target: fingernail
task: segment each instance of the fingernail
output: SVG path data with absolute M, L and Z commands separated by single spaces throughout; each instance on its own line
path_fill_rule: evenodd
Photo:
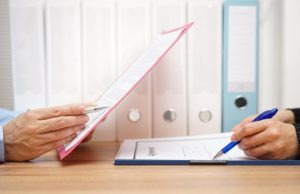
M 77 134 L 73 134 L 71 137 L 71 139 L 73 139 L 77 137 Z
M 234 133 L 231 137 L 232 142 L 233 141 L 237 141 L 237 138 L 235 134 Z
M 238 131 L 238 127 L 236 127 L 231 130 L 235 132 Z
M 79 128 L 82 130 L 87 126 L 83 125 Z
M 247 123 L 243 126 L 248 128 L 251 127 L 252 127 L 256 125 L 256 122 L 249 122 L 251 123 Z
M 82 105 L 81 104 L 78 108 L 78 109 L 82 114 L 85 110 L 85 107 Z
M 89 121 L 89 116 L 85 116 L 85 117 L 84 121 L 87 122 Z

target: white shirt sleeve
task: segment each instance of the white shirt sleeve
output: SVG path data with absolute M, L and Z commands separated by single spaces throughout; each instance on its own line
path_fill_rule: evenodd
M 4 139 L 3 132 L 3 128 L 0 124 L 0 163 L 3 163 L 5 160 L 4 145 Z

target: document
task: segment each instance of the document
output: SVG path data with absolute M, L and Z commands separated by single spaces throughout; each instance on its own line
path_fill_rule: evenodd
M 218 133 L 216 134 L 198 136 L 181 137 L 169 138 L 145 139 L 129 140 L 125 140 L 122 144 L 114 162 L 115 165 L 177 165 L 200 164 L 218 164 L 241 165 L 300 165 L 300 160 L 258 160 L 258 159 L 246 156 L 243 151 L 236 146 L 218 159 L 213 159 L 213 158 L 219 150 L 229 143 L 232 133 Z
M 94 130 L 96 126 L 104 120 L 122 101 L 141 81 L 160 61 L 166 54 L 186 32 L 194 23 L 190 23 L 184 26 L 164 33 L 160 35 L 131 67 L 119 77 L 111 87 L 99 98 L 97 102 L 97 106 L 104 107 L 108 107 L 101 111 L 89 114 L 90 119 L 87 124 L 85 129 L 79 133 L 76 138 L 71 141 L 70 143 L 63 146 L 58 149 L 60 160 L 64 158 L 74 150 L 78 144 Z

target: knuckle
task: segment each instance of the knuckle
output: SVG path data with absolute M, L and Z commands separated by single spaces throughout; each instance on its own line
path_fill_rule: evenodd
M 86 123 L 89 117 L 87 116 L 78 116 L 80 117 L 76 117 L 76 119 L 75 123 L 78 124 L 82 124 Z
M 60 127 L 64 127 L 66 123 L 65 119 L 63 117 L 59 117 L 57 121 L 57 125 Z
M 243 139 L 240 143 L 241 145 L 244 149 L 250 147 L 251 145 L 248 139 Z
M 247 150 L 248 155 L 247 153 L 247 155 L 253 157 L 257 157 L 257 153 L 255 149 L 251 149 Z
M 286 147 L 284 145 L 281 141 L 277 141 L 275 145 L 276 149 L 274 150 L 282 150 Z
M 61 142 L 56 142 L 52 143 L 52 147 L 51 145 L 52 149 L 54 149 L 59 147 L 63 144 Z
M 23 114 L 24 118 L 26 119 L 30 119 L 35 117 L 35 114 L 33 110 L 29 110 L 24 113 Z
M 276 129 L 272 129 L 268 131 L 269 138 L 270 137 L 274 139 L 278 138 L 280 135 L 279 131 Z
M 252 151 L 250 150 L 244 150 L 245 155 L 249 156 L 253 156 Z
M 60 109 L 58 108 L 54 108 L 53 111 L 53 115 L 56 117 L 61 116 L 62 113 Z
M 239 149 L 244 150 L 242 144 L 240 142 L 238 145 Z
M 251 129 L 246 127 L 244 128 L 240 131 L 240 136 L 243 137 L 248 135 L 249 133 L 250 135 Z
M 275 124 L 275 121 L 271 119 L 267 119 L 269 120 L 265 120 L 267 121 L 265 122 L 267 126 L 271 126 Z

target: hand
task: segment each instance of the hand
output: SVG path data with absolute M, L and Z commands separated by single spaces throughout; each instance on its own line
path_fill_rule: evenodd
M 3 127 L 4 131 L 5 157 L 6 161 L 25 161 L 33 159 L 49 151 L 57 148 L 69 142 L 76 137 L 76 133 L 84 129 L 85 125 L 89 118 L 84 114 L 85 106 L 81 105 L 67 105 L 56 107 L 31 110 L 27 111 L 8 123 Z
M 293 125 L 277 121 L 281 118 L 270 119 L 254 122 L 249 122 L 253 120 L 254 116 L 246 119 L 239 124 L 233 128 L 234 133 L 231 138 L 232 141 L 237 141 L 242 140 L 239 144 L 239 148 L 243 150 L 246 155 L 260 159 L 292 159 L 296 157 L 299 152 L 298 144 L 297 140 L 295 127 Z

